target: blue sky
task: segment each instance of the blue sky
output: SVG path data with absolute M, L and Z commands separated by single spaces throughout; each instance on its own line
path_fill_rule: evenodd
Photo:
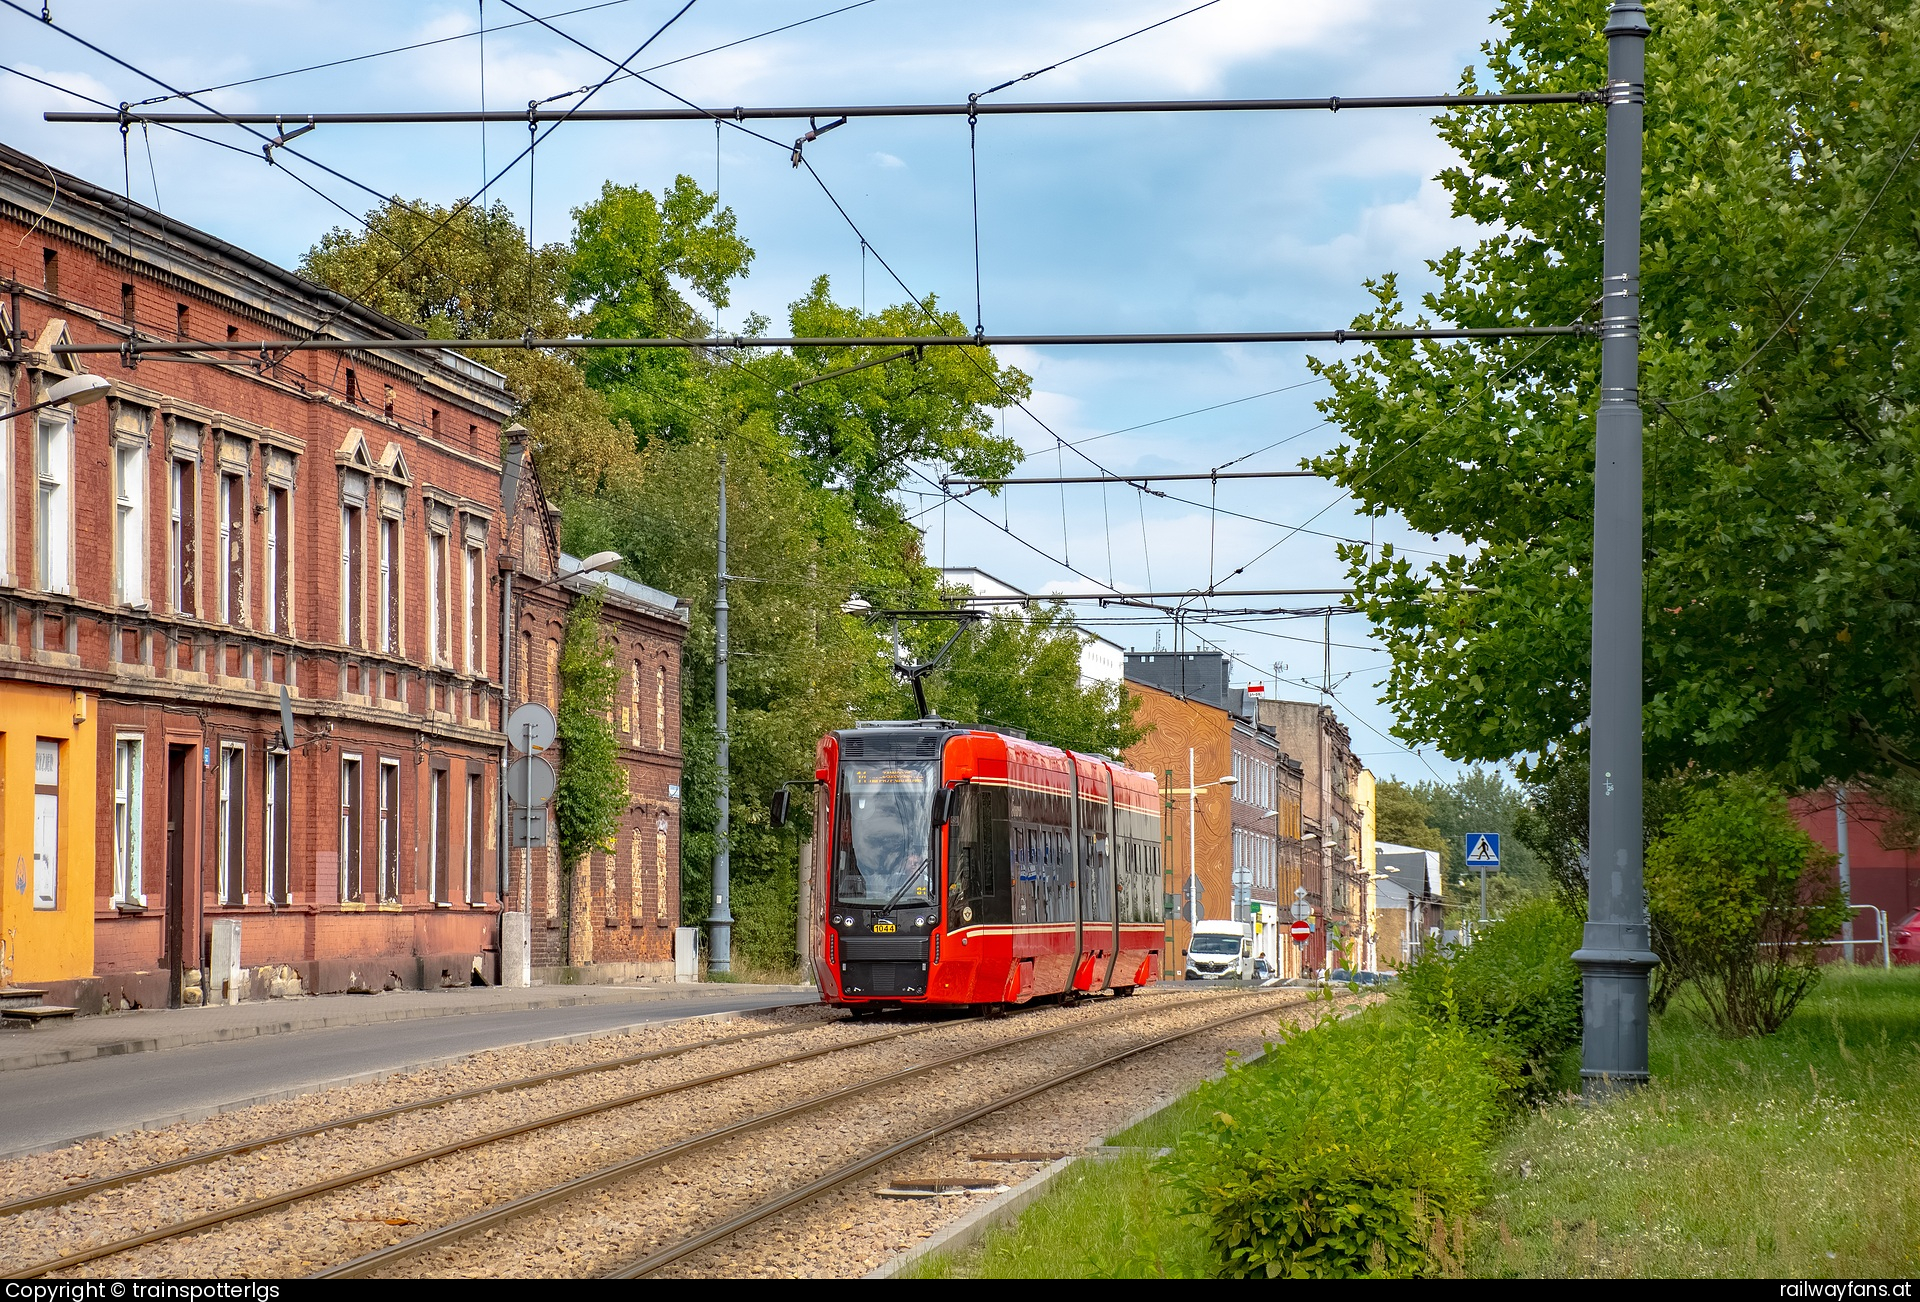
M 1342 326 L 1365 304 L 1363 280 L 1392 269 L 1416 292 L 1428 282 L 1423 260 L 1473 238 L 1431 178 L 1452 159 L 1420 112 L 983 118 L 978 139 L 981 293 L 988 332 L 1282 329 Z M 480 103 L 482 5 L 283 1 L 172 6 L 52 0 L 55 21 L 178 88 L 192 90 L 441 37 L 432 47 L 206 94 L 220 109 L 277 112 L 474 108 Z M 1491 35 L 1485 0 L 1223 0 L 1198 13 L 999 93 L 995 98 L 1060 100 L 1445 93 Z M 660 69 L 654 79 L 703 105 L 952 102 L 1181 11 L 1195 0 L 979 0 L 963 5 L 875 0 L 814 23 Z M 1238 469 L 1283 469 L 1337 441 L 1313 408 L 1318 383 L 1233 403 L 1309 379 L 1301 346 L 1010 350 L 1006 356 L 1034 376 L 1033 418 L 1012 412 L 1004 428 L 1031 452 L 1028 473 L 1090 473 L 1091 465 L 1055 447 L 1219 403 L 1233 406 L 1087 442 L 1084 450 L 1112 472 L 1203 471 L 1286 438 Z M 932 559 L 980 567 L 1031 590 L 1087 588 L 1064 564 L 1125 588 L 1187 589 L 1244 564 L 1318 511 L 1312 530 L 1443 553 L 1450 544 L 1354 516 L 1325 483 L 1297 480 L 1221 483 L 1216 502 L 1251 521 L 1109 488 L 1011 489 L 1003 501 L 971 499 L 1017 538 L 952 505 L 924 516 Z M 531 205 L 537 239 L 565 238 L 572 210 L 610 180 L 657 189 L 683 171 L 719 190 L 759 255 L 722 324 L 756 310 L 784 325 L 786 306 L 825 273 L 843 302 L 861 299 L 860 239 L 787 152 L 728 130 L 696 124 L 569 124 L 539 149 Z M 39 114 L 80 101 L 0 73 L 0 116 L 6 142 L 105 186 L 130 185 L 135 198 L 289 266 L 343 214 L 258 158 L 257 143 L 231 127 L 208 133 L 249 148 L 250 157 L 159 131 L 133 134 L 126 164 L 115 128 L 44 124 Z M 913 289 L 974 316 L 974 272 L 967 127 L 962 119 L 853 121 L 809 146 L 809 158 L 876 250 Z M 470 194 L 483 177 L 480 127 L 322 127 L 297 147 L 379 191 L 446 203 Z M 1357 616 L 1333 620 L 1333 677 L 1357 749 L 1378 773 L 1416 780 L 1458 771 L 1436 752 L 1417 756 L 1384 737 L 1393 719 L 1377 688 L 1385 660 Z M 609 66 L 534 25 L 485 37 L 486 102 L 501 109 L 599 81 Z M 0 9 L 0 62 L 116 105 L 164 92 L 38 22 Z M 836 0 L 699 0 L 640 60 L 658 64 L 833 9 Z M 1281 670 L 1280 694 L 1310 699 L 1321 672 L 1320 622 L 1311 620 L 1196 630 L 1241 658 L 1240 679 Z M 623 59 L 683 1 L 623 0 L 553 21 L 585 43 Z M 1233 581 L 1249 588 L 1325 587 L 1344 579 L 1328 538 L 1298 532 Z M 349 210 L 366 212 L 373 198 L 291 159 L 290 165 Z M 660 93 L 628 80 L 599 92 L 594 107 L 662 105 Z M 495 170 L 526 143 L 524 127 L 494 126 L 484 144 Z M 870 308 L 903 296 L 870 254 L 863 263 Z M 530 200 L 524 163 L 496 191 L 524 221 Z M 1154 646 L 1152 626 L 1102 627 L 1122 645 Z M 500 0 L 484 0 L 488 27 L 522 20 Z M 533 11 L 550 16 L 591 0 L 546 0 Z M 786 123 L 761 128 L 776 139 L 798 134 Z M 1175 490 L 1204 504 L 1206 484 Z

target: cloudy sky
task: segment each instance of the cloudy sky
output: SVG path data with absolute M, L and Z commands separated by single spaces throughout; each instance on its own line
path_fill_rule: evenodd
M 1470 238 L 1432 178 L 1451 159 L 1419 112 L 983 118 L 977 146 L 981 299 L 988 332 L 1219 331 L 1336 328 L 1364 305 L 1364 279 L 1397 270 L 1413 290 L 1428 282 L 1423 260 Z M 784 327 L 786 306 L 825 273 L 842 301 L 902 301 L 878 254 L 916 292 L 975 315 L 968 129 L 963 119 L 856 120 L 808 146 L 808 157 L 871 248 L 784 149 L 708 124 L 568 124 L 538 149 L 532 194 L 524 162 L 495 189 L 543 240 L 565 238 L 572 210 L 610 180 L 658 190 L 680 172 L 719 189 L 759 256 L 722 324 L 759 311 Z M 51 0 L 56 23 L 166 84 L 222 109 L 273 112 L 477 108 L 507 108 L 600 81 L 612 66 L 492 0 L 424 4 L 289 0 L 173 6 Z M 954 102 L 1178 13 L 1198 0 L 870 0 L 806 23 L 850 0 L 698 0 L 638 60 L 662 86 L 703 105 Z M 1449 544 L 1354 516 L 1327 484 L 1297 480 L 1166 486 L 1198 505 L 1148 498 L 1129 488 L 1017 489 L 968 509 L 914 496 L 935 561 L 980 567 L 1028 590 L 1087 590 L 1086 576 L 1136 590 L 1200 587 L 1260 556 L 1230 586 L 1280 588 L 1338 586 L 1333 537 L 1387 540 L 1438 554 Z M 999 92 L 1000 101 L 1446 93 L 1489 36 L 1485 0 L 1221 0 L 1177 21 Z M 1029 451 L 1028 473 L 1093 473 L 1056 435 L 1111 472 L 1204 471 L 1256 451 L 1236 469 L 1284 469 L 1331 444 L 1299 346 L 1015 349 L 1007 356 L 1035 377 L 1032 416 L 1010 413 L 1004 428 Z M 125 158 L 114 127 L 44 124 L 41 112 L 87 105 L 21 77 L 0 72 L 0 118 L 6 142 L 290 267 L 343 213 L 259 157 L 258 142 L 231 127 L 207 131 L 243 153 L 156 130 L 132 133 Z M 300 151 L 378 192 L 449 203 L 476 190 L 526 143 L 522 126 L 324 127 L 299 140 Z M 1416 780 L 1457 771 L 1441 755 L 1403 750 L 1377 687 L 1385 660 L 1357 616 L 1333 620 L 1332 679 L 1356 747 L 1377 772 Z M 162 87 L 41 23 L 38 4 L 1 1 L 0 63 L 112 105 L 166 94 Z M 1321 683 L 1321 622 L 1243 621 L 1191 630 L 1238 657 L 1236 680 L 1277 679 L 1280 694 L 1310 699 Z M 624 59 L 685 0 L 550 0 L 526 6 L 614 60 Z M 348 211 L 366 212 L 373 196 L 292 158 L 287 165 Z M 670 104 L 656 89 L 622 80 L 593 96 L 594 108 Z M 1171 646 L 1171 625 L 1101 624 L 1088 622 L 1127 647 Z M 423 47 L 284 77 L 275 74 L 426 41 Z M 759 127 L 778 140 L 798 133 L 783 122 Z M 795 22 L 789 30 L 702 52 Z

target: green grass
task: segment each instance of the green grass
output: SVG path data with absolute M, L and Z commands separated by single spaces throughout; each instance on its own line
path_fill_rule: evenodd
M 1495 1153 L 1493 1194 L 1480 1213 L 1468 1269 L 1477 1276 L 1889 1277 L 1920 1273 L 1920 970 L 1833 970 L 1781 1031 L 1766 1039 L 1722 1040 L 1689 1006 L 1677 1005 L 1655 1024 L 1651 1046 L 1652 1086 L 1599 1108 L 1567 1104 L 1540 1111 L 1516 1128 Z
M 1081 1160 L 1068 1168 L 1042 1199 L 1012 1223 L 995 1227 L 978 1243 L 958 1257 L 933 1253 L 902 1278 L 1194 1278 L 1206 1275 L 1206 1245 L 1197 1230 L 1180 1215 L 1169 1188 L 1158 1177 L 1148 1154 L 1137 1151 L 1109 1160 Z
M 1780 1033 L 1764 1039 L 1723 1040 L 1684 1002 L 1656 1022 L 1652 1039 L 1653 1085 L 1601 1107 L 1564 1103 L 1539 1110 L 1516 1125 L 1494 1151 L 1489 1198 L 1478 1218 L 1467 1264 L 1469 1274 L 1488 1276 L 1890 1277 L 1920 1273 L 1920 970 L 1833 970 Z M 962 1254 L 924 1260 L 914 1278 L 1201 1277 L 1207 1270 L 1204 1244 L 1145 1154 L 1076 1163 L 1045 1198 Z M 1192 1105 L 1180 1102 L 1113 1141 L 1150 1148 L 1165 1146 L 1192 1120 Z

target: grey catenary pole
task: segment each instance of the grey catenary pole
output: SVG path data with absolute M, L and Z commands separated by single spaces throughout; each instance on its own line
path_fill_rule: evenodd
M 1573 956 L 1583 975 L 1583 1092 L 1594 1098 L 1648 1077 L 1648 972 L 1658 959 L 1651 951 L 1643 882 L 1642 771 L 1642 417 L 1638 399 L 1639 267 L 1645 39 L 1650 29 L 1640 0 L 1615 0 L 1604 32 L 1608 41 L 1601 384 L 1596 430 L 1590 753 L 1589 904 L 1582 948 Z
M 716 719 L 718 802 L 717 830 L 713 874 L 713 908 L 709 918 L 709 969 L 713 974 L 730 972 L 730 863 L 729 840 L 730 814 L 728 708 L 728 628 L 726 510 L 726 457 L 722 449 L 719 464 L 717 596 L 715 606 L 716 636 Z

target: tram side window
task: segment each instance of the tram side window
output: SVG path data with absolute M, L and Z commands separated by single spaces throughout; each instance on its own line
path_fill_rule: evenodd
M 1008 794 L 1004 787 L 963 786 L 952 835 L 953 859 L 949 869 L 950 897 L 950 926 L 972 923 L 1005 923 L 1012 920 L 1012 892 L 1007 860 L 1011 836 L 1008 817 Z M 967 907 L 972 910 L 971 920 L 959 911 Z

